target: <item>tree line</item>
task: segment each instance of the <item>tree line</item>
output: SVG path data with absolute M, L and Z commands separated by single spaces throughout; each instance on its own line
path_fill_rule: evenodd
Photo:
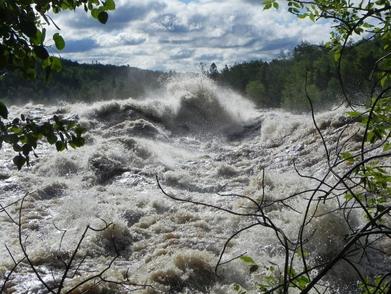
M 341 77 L 346 92 L 354 103 L 362 103 L 372 89 L 372 84 L 370 80 L 373 66 L 382 54 L 382 44 L 378 41 L 362 41 L 346 48 L 345 56 L 341 63 L 340 78 L 337 73 L 337 62 L 331 49 L 325 46 L 303 43 L 295 47 L 291 53 L 269 61 L 256 60 L 224 67 L 220 72 L 214 62 L 206 72 L 208 76 L 223 86 L 227 86 L 241 93 L 253 101 L 258 107 L 280 107 L 292 111 L 308 111 L 309 107 L 305 92 L 305 87 L 313 102 L 315 109 L 320 110 L 336 104 L 343 95 L 340 81 Z M 23 103 L 30 101 L 45 103 L 55 103 L 60 100 L 71 102 L 80 101 L 92 101 L 108 99 L 124 99 L 130 97 L 139 97 L 145 94 L 147 89 L 157 89 L 166 78 L 173 74 L 156 71 L 144 70 L 133 67 L 97 64 L 82 64 L 67 60 L 62 60 L 62 70 L 58 72 L 51 72 L 47 80 L 44 73 L 38 75 L 39 79 L 25 79 L 22 74 L 15 71 L 8 72 L 5 78 L 0 80 L 0 100 L 8 104 Z
M 47 78 L 44 73 L 38 75 L 38 79 L 25 79 L 20 72 L 13 71 L 7 72 L 5 77 L 0 82 L 0 100 L 8 104 L 25 103 L 30 101 L 44 103 L 55 103 L 62 100 L 70 102 L 81 101 L 92 101 L 108 99 L 123 99 L 131 97 L 139 97 L 145 94 L 146 89 L 157 89 L 168 74 L 162 72 L 145 70 L 127 66 L 120 66 L 97 64 L 82 64 L 68 60 L 62 60 L 62 70 L 58 72 L 51 72 Z M 38 66 L 37 71 L 41 71 Z
M 320 110 L 336 104 L 344 94 L 341 89 L 341 80 L 347 93 L 354 103 L 364 103 L 364 97 L 368 97 L 372 86 L 370 79 L 373 66 L 378 58 L 382 56 L 383 50 L 379 41 L 364 41 L 346 46 L 345 55 L 340 67 L 340 77 L 337 70 L 338 63 L 331 49 L 323 45 L 316 45 L 305 43 L 298 45 L 289 55 L 268 61 L 258 60 L 236 64 L 232 66 L 225 66 L 220 72 L 214 62 L 207 72 L 208 76 L 225 86 L 230 87 L 251 99 L 258 107 L 280 107 L 293 111 L 310 111 L 305 91 L 306 89 L 313 102 L 315 109 Z

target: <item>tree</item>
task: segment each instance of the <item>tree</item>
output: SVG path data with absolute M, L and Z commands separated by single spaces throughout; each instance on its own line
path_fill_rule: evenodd
M 210 66 L 208 73 L 207 72 L 208 77 L 212 79 L 212 80 L 216 80 L 217 76 L 218 76 L 218 72 L 217 65 L 213 62 Z
M 259 201 L 246 194 L 220 194 L 218 195 L 240 198 L 248 203 L 242 207 L 254 207 L 254 210 L 243 210 L 190 200 L 186 197 L 180 197 L 166 192 L 157 179 L 159 187 L 166 196 L 177 201 L 209 207 L 247 219 L 247 223 L 228 238 L 221 251 L 215 270 L 234 259 L 239 259 L 249 267 L 250 274 L 257 273 L 252 277 L 256 279 L 255 287 L 262 293 L 279 293 L 288 294 L 292 288 L 303 294 L 310 293 L 324 293 L 330 289 L 325 280 L 326 275 L 342 262 L 353 270 L 356 274 L 358 281 L 353 291 L 368 294 L 391 294 L 391 272 L 389 267 L 384 269 L 377 266 L 375 272 L 366 272 L 360 265 L 361 260 L 367 257 L 373 250 L 382 254 L 382 242 L 389 241 L 391 230 L 391 169 L 390 165 L 391 153 L 391 6 L 390 0 L 366 1 L 324 0 L 288 0 L 288 10 L 299 17 L 313 20 L 330 19 L 334 21 L 334 27 L 328 47 L 337 63 L 336 77 L 345 103 L 351 110 L 346 115 L 344 123 L 337 130 L 326 130 L 334 134 L 329 140 L 323 132 L 325 125 L 319 126 L 313 106 L 312 97 L 315 91 L 311 87 L 316 78 L 308 71 L 301 74 L 302 86 L 302 93 L 308 104 L 317 136 L 322 143 L 324 151 L 324 169 L 321 177 L 316 177 L 312 174 L 304 174 L 293 165 L 299 176 L 317 182 L 314 188 L 288 195 L 282 199 L 272 200 L 269 204 L 265 198 L 265 170 L 262 175 L 262 197 Z M 372 84 L 364 111 L 354 104 L 345 86 L 346 82 L 342 74 L 344 66 L 349 66 L 349 59 L 344 59 L 350 40 L 358 35 L 374 39 L 380 47 L 381 56 L 371 64 L 370 79 Z M 238 235 L 254 227 L 262 227 L 259 233 L 266 229 L 274 231 L 279 247 L 274 249 L 285 254 L 283 264 L 274 265 L 268 268 L 260 268 L 251 257 L 241 255 L 228 261 L 221 261 L 230 241 Z M 337 213 L 341 216 L 335 226 L 343 226 L 348 229 L 343 241 L 330 256 L 311 256 L 309 242 L 316 234 L 316 228 L 311 231 L 311 226 L 319 217 L 333 216 Z M 296 234 L 284 231 L 273 219 L 273 213 L 268 213 L 269 205 L 279 205 L 292 213 L 302 214 L 302 221 Z M 307 202 L 302 212 L 290 207 L 290 201 L 300 198 Z M 278 8 L 279 4 L 274 0 L 265 0 L 264 5 L 265 9 Z M 354 212 L 360 214 L 363 221 L 359 224 L 355 224 L 350 217 Z M 248 291 L 239 285 L 233 285 L 237 293 L 244 294 Z M 329 204 L 334 204 L 332 209 L 320 210 Z M 362 58 L 365 67 L 369 58 Z M 335 227 L 330 227 L 331 237 Z M 332 78 L 330 84 L 336 84 Z M 384 253 L 383 258 L 390 257 Z M 354 135 L 345 135 L 350 132 Z
M 308 86 L 308 76 L 305 77 L 305 94 L 312 110 L 312 115 L 315 127 L 323 142 L 328 170 L 323 178 L 317 180 L 319 184 L 310 197 L 305 212 L 297 240 L 290 242 L 290 246 L 282 244 L 287 254 L 283 278 L 274 285 L 262 285 L 262 291 L 269 293 L 280 290 L 287 294 L 289 287 L 298 288 L 303 294 L 317 288 L 326 274 L 340 262 L 345 262 L 353 268 L 360 280 L 359 289 L 364 293 L 391 293 L 390 272 L 380 270 L 374 275 L 365 278 L 362 272 L 355 264 L 354 257 L 357 253 L 357 247 L 366 255 L 370 249 L 389 237 L 390 226 L 388 222 L 391 216 L 391 179 L 390 168 L 387 162 L 391 157 L 391 54 L 390 50 L 391 40 L 391 2 L 387 0 L 372 1 L 316 0 L 312 1 L 288 0 L 288 10 L 301 18 L 308 18 L 314 21 L 321 19 L 332 19 L 335 25 L 328 45 L 331 49 L 337 62 L 337 73 L 345 101 L 353 110 L 346 115 L 352 119 L 362 123 L 362 135 L 359 149 L 351 149 L 336 142 L 331 142 L 337 145 L 335 155 L 326 140 L 316 122 Z M 337 251 L 332 258 L 315 265 L 316 270 L 309 266 L 307 259 L 305 233 L 315 214 L 310 208 L 330 201 L 335 197 L 340 205 L 337 210 L 342 212 L 351 231 L 344 246 Z M 346 90 L 342 72 L 345 51 L 352 38 L 358 35 L 377 40 L 383 55 L 371 65 L 372 88 L 367 101 L 368 108 L 364 111 L 356 110 Z M 353 209 L 361 212 L 367 222 L 355 228 L 348 220 Z M 299 254 L 302 266 L 301 273 L 297 273 L 292 267 L 295 254 Z M 279 4 L 274 0 L 264 1 L 265 9 L 278 8 Z M 279 230 L 275 232 L 285 241 L 287 236 Z M 316 193 L 323 194 L 317 201 Z M 335 181 L 329 180 L 327 176 L 331 176 Z M 340 165 L 344 166 L 341 172 Z M 260 212 L 264 214 L 261 206 Z
M 23 72 L 27 78 L 35 78 L 37 74 L 36 70 L 37 62 L 48 72 L 50 70 L 58 71 L 62 68 L 60 58 L 49 56 L 47 48 L 46 30 L 45 25 L 53 25 L 59 29 L 49 13 L 57 14 L 63 11 L 76 9 L 82 7 L 101 23 L 105 24 L 108 19 L 108 15 L 107 11 L 115 9 L 115 2 L 111 0 L 102 1 L 100 0 L 37 0 L 2 0 L 0 3 L 0 17 L 2 21 L 0 25 L 0 71 L 15 70 Z M 58 33 L 53 33 L 52 40 L 58 50 L 63 50 L 66 45 L 62 36 Z
M 107 11 L 115 9 L 115 4 L 113 0 L 102 1 L 98 0 L 0 0 L 0 41 L 0 72 L 1 78 L 5 78 L 8 71 L 20 71 L 26 78 L 35 79 L 39 68 L 45 71 L 47 76 L 53 71 L 61 71 L 61 61 L 58 57 L 50 56 L 47 49 L 45 25 L 53 25 L 59 29 L 49 13 L 57 13 L 82 7 L 104 25 L 108 19 Z M 19 118 L 9 119 L 8 114 L 8 108 L 0 101 L 0 149 L 3 142 L 13 145 L 14 151 L 18 153 L 13 160 L 18 169 L 29 162 L 31 152 L 36 155 L 33 149 L 37 148 L 37 143 L 44 138 L 51 144 L 55 145 L 58 151 L 62 151 L 69 146 L 76 148 L 84 145 L 83 130 L 77 123 L 56 116 L 45 122 L 36 122 L 32 119 L 23 115 Z M 54 33 L 52 39 L 57 50 L 63 50 L 66 45 L 62 36 L 58 33 Z
M 265 88 L 261 81 L 254 80 L 256 81 L 250 81 L 246 86 L 246 93 L 257 105 L 264 106 L 269 106 L 269 102 L 267 100 L 265 96 Z
M 0 0 L 0 69 L 3 79 L 7 72 L 20 71 L 28 78 L 35 78 L 39 68 L 45 70 L 48 75 L 52 70 L 57 71 L 61 69 L 61 62 L 59 58 L 50 55 L 45 47 L 46 31 L 43 23 L 56 25 L 48 13 L 58 13 L 65 10 L 73 10 L 81 6 L 102 23 L 106 23 L 108 18 L 107 11 L 115 8 L 114 0 L 101 1 L 97 0 Z M 69 257 L 63 257 L 60 253 L 57 257 L 61 262 L 63 270 L 60 278 L 49 281 L 43 276 L 27 252 L 26 243 L 27 238 L 22 237 L 23 227 L 22 214 L 24 202 L 29 195 L 28 193 L 14 205 L 20 202 L 19 215 L 17 222 L 12 218 L 4 206 L 0 205 L 10 222 L 17 226 L 19 246 L 22 252 L 22 258 L 18 259 L 6 246 L 14 265 L 4 277 L 4 281 L 0 287 L 0 292 L 5 294 L 9 289 L 11 276 L 23 262 L 27 264 L 43 287 L 43 291 L 50 293 L 100 293 L 108 290 L 98 284 L 105 283 L 113 284 L 116 290 L 121 286 L 132 286 L 138 289 L 146 287 L 142 285 L 137 285 L 131 282 L 126 278 L 120 281 L 107 280 L 104 275 L 108 271 L 119 256 L 115 239 L 114 225 L 103 220 L 104 224 L 103 228 L 95 228 L 87 225 L 78 241 L 77 245 Z M 3 142 L 13 145 L 14 151 L 18 153 L 13 160 L 18 169 L 29 162 L 30 153 L 36 155 L 34 151 L 40 141 L 45 138 L 49 144 L 54 144 L 59 152 L 66 149 L 68 145 L 75 148 L 82 146 L 84 142 L 82 135 L 85 131 L 76 122 L 56 116 L 47 121 L 37 121 L 24 115 L 19 118 L 9 119 L 7 106 L 0 102 L 0 149 Z M 77 261 L 80 248 L 87 235 L 91 231 L 97 233 L 106 233 L 114 249 L 115 255 L 105 268 L 83 279 L 75 281 L 76 273 L 86 260 Z M 58 51 L 65 47 L 65 42 L 59 33 L 55 33 L 52 38 Z M 61 230 L 60 248 L 66 231 Z M 69 289 L 68 280 L 74 280 L 75 282 Z

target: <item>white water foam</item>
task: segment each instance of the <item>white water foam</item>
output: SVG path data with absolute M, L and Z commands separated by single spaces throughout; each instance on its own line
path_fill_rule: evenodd
M 264 199 L 269 217 L 291 237 L 297 236 L 308 194 L 286 201 L 286 206 L 272 202 L 314 186 L 315 182 L 298 176 L 293 169 L 292 160 L 303 173 L 320 177 L 324 172 L 325 154 L 309 115 L 295 115 L 277 110 L 256 110 L 252 103 L 231 90 L 222 88 L 204 77 L 192 76 L 172 79 L 159 93 L 152 93 L 142 101 L 132 99 L 85 104 L 61 105 L 60 109 L 33 104 L 11 108 L 11 115 L 24 112 L 45 118 L 55 113 L 77 114 L 81 123 L 88 128 L 87 143 L 83 148 L 58 154 L 46 145 L 39 146 L 39 159 L 33 161 L 33 166 L 18 173 L 9 161 L 13 150 L 5 148 L 1 160 L 1 203 L 5 205 L 21 198 L 25 192 L 30 192 L 23 209 L 23 236 L 29 236 L 25 243 L 28 253 L 47 281 L 63 273 L 63 265 L 57 261 L 59 256 L 67 260 L 87 225 L 100 229 L 110 222 L 114 225 L 106 232 L 89 232 L 78 252 L 77 261 L 86 258 L 75 279 L 80 280 L 106 266 L 116 253 L 110 241 L 113 237 L 119 247 L 120 256 L 108 273 L 108 277 L 121 280 L 126 275 L 133 282 L 152 284 L 154 288 L 141 290 L 136 293 L 234 293 L 232 285 L 237 282 L 255 294 L 254 285 L 262 279 L 271 265 L 282 268 L 284 261 L 284 253 L 272 230 L 257 227 L 241 234 L 229 243 L 224 260 L 243 254 L 252 256 L 260 267 L 259 272 L 250 275 L 248 267 L 236 260 L 221 267 L 219 277 L 214 276 L 214 269 L 225 240 L 252 220 L 231 215 L 211 208 L 176 202 L 164 196 L 157 186 L 155 175 L 159 176 L 162 185 L 168 192 L 180 197 L 240 211 L 252 212 L 255 206 L 242 199 L 218 195 L 218 191 L 243 194 L 257 200 Z M 309 244 L 312 259 L 327 258 L 343 245 L 346 228 L 339 226 L 341 215 L 333 214 L 315 219 L 307 233 L 316 235 L 317 242 Z M 9 291 L 16 293 L 46 293 L 27 265 L 23 264 L 11 277 Z M 0 240 L 8 246 L 16 258 L 21 258 L 21 253 L 17 238 L 17 227 L 2 213 Z M 344 108 L 318 115 L 320 125 L 328 141 L 335 141 Z M 341 265 L 329 281 L 344 271 L 346 278 L 330 288 L 331 293 L 339 286 L 350 287 L 355 276 L 347 265 Z M 0 250 L 0 271 L 5 272 L 11 268 L 13 262 L 3 246 Z M 126 293 L 130 290 L 111 285 L 113 293 Z M 15 219 L 18 214 L 18 206 L 11 206 L 8 211 Z M 69 279 L 66 287 L 72 287 L 77 281 Z M 361 219 L 353 215 L 354 221 L 358 227 Z M 327 209 L 332 209 L 336 203 L 329 202 Z M 352 131 L 343 137 L 348 139 Z M 265 168 L 265 181 L 262 173 Z

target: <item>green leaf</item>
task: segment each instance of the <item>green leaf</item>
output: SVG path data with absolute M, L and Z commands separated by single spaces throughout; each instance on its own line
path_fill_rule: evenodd
M 241 255 L 240 260 L 249 265 L 256 265 L 255 261 L 250 257 L 248 256 L 242 256 Z
M 48 143 L 52 145 L 57 142 L 57 137 L 54 133 L 50 133 L 47 135 L 47 139 Z
M 259 266 L 255 264 L 253 265 L 251 265 L 250 268 L 250 273 L 252 273 L 258 270 L 259 268 Z
M 288 273 L 290 277 L 292 277 L 296 276 L 296 272 L 294 268 L 292 267 L 291 266 L 288 270 Z
M 101 10 L 95 8 L 91 10 L 91 16 L 94 18 L 98 18 L 98 16 L 101 11 Z
M 59 50 L 63 50 L 65 47 L 65 42 L 63 38 L 59 33 L 55 33 L 53 36 L 53 39 L 55 43 L 56 48 Z
M 51 57 L 51 62 L 50 67 L 52 71 L 59 72 L 62 70 L 62 64 L 60 58 L 56 57 Z
M 22 133 L 23 131 L 24 130 L 20 127 L 14 126 L 12 126 L 9 130 L 15 134 L 19 134 L 18 135 Z
M 59 150 L 59 152 L 64 150 L 66 149 L 66 145 L 65 143 L 61 141 L 57 141 L 56 144 L 56 148 L 58 152 Z
M 39 30 L 37 30 L 35 35 L 31 40 L 33 44 L 38 46 L 43 44 L 43 36 L 41 31 Z
M 368 131 L 367 134 L 367 136 L 366 141 L 372 143 L 374 143 L 376 138 L 375 134 L 376 133 L 372 131 Z
M 18 170 L 22 170 L 21 169 L 26 162 L 26 158 L 20 155 L 18 155 L 13 158 L 13 163 L 17 166 Z
M 71 141 L 69 141 L 69 145 L 70 144 L 72 148 L 82 147 L 85 143 L 85 139 L 84 138 L 79 136 L 80 137 L 73 137 Z
M 337 63 L 341 57 L 341 54 L 340 50 L 337 50 L 334 54 L 334 59 Z
M 19 140 L 18 136 L 15 134 L 9 134 L 6 136 L 4 141 L 10 144 L 14 144 L 18 142 Z
M 241 286 L 238 284 L 234 284 L 233 286 L 233 290 L 237 292 L 239 294 L 245 294 L 247 293 L 246 289 L 245 289 Z
M 13 150 L 16 152 L 21 152 L 23 150 L 21 146 L 19 144 L 15 143 L 13 145 Z
M 86 132 L 86 129 L 84 128 L 79 125 L 77 125 L 74 130 L 77 136 L 79 136 L 85 132 Z
M 23 154 L 27 157 L 29 154 L 31 150 L 32 152 L 32 146 L 30 144 L 26 144 L 22 146 L 22 150 Z
M 115 2 L 112 0 L 106 0 L 104 6 L 105 10 L 115 10 Z
M 346 193 L 344 197 L 346 201 L 349 201 L 353 199 L 353 195 L 350 193 Z
M 9 118 L 8 117 L 8 113 L 9 113 L 7 108 L 4 103 L 3 104 L 0 100 L 0 116 L 5 119 Z
M 362 113 L 357 111 L 351 111 L 346 113 L 348 117 L 352 118 L 356 118 L 362 115 Z
M 340 157 L 348 164 L 350 165 L 354 163 L 355 159 L 354 161 L 353 155 L 349 152 L 342 152 L 341 154 L 340 152 Z
M 47 59 L 49 56 L 49 55 L 46 49 L 42 46 L 35 46 L 34 48 L 34 52 L 38 58 L 42 59 L 43 60 Z
M 99 22 L 103 23 L 101 24 L 106 24 L 107 20 L 108 20 L 108 16 L 107 12 L 103 11 L 98 14 L 98 18 Z
M 307 276 L 303 275 L 301 276 L 296 279 L 295 280 L 296 283 L 299 288 L 300 289 L 302 290 L 306 288 L 306 287 L 310 282 L 310 281 Z

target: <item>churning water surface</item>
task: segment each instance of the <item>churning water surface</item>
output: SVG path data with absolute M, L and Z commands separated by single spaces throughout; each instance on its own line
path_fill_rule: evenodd
M 107 223 L 114 224 L 102 232 L 89 231 L 76 254 L 74 266 L 65 284 L 69 289 L 84 279 L 106 268 L 118 251 L 120 255 L 105 274 L 106 279 L 152 285 L 153 288 L 140 289 L 135 293 L 235 293 L 232 286 L 235 282 L 251 291 L 270 265 L 283 267 L 284 253 L 273 231 L 259 226 L 239 234 L 228 243 L 223 262 L 244 253 L 252 257 L 259 266 L 257 273 L 250 274 L 248 267 L 237 259 L 219 267 L 218 277 L 214 272 L 214 267 L 225 242 L 230 236 L 251 222 L 251 218 L 236 216 L 212 208 L 173 200 L 164 195 L 157 185 L 157 175 L 164 190 L 179 198 L 205 203 L 244 213 L 255 209 L 249 202 L 237 197 L 223 196 L 229 194 L 245 195 L 258 200 L 263 196 L 269 203 L 313 186 L 314 182 L 299 176 L 294 170 L 292 160 L 303 173 L 316 177 L 322 177 L 326 163 L 324 150 L 309 115 L 295 115 L 278 110 L 257 110 L 252 103 L 229 89 L 225 89 L 202 77 L 171 79 L 160 93 L 152 93 L 145 99 L 98 102 L 91 104 L 65 104 L 56 107 L 30 104 L 11 108 L 12 117 L 22 113 L 43 119 L 57 113 L 67 116 L 76 114 L 80 122 L 88 129 L 86 145 L 79 149 L 58 153 L 44 144 L 37 149 L 38 159 L 33 160 L 31 166 L 18 173 L 11 161 L 14 152 L 4 145 L 1 157 L 0 201 L 3 207 L 19 200 L 28 192 L 21 215 L 23 241 L 30 259 L 49 286 L 59 280 L 64 270 L 63 260 L 68 261 L 87 225 L 100 229 Z M 340 216 L 331 214 L 314 222 L 315 241 L 308 245 L 314 258 L 331 256 L 343 244 L 348 228 L 340 225 Z M 291 237 L 297 235 L 306 201 L 306 194 L 279 205 L 270 205 L 267 209 L 268 216 Z M 9 248 L 15 260 L 21 259 L 22 254 L 18 241 L 18 228 L 3 211 L 1 215 L 0 245 L 0 274 L 8 274 L 14 263 L 5 245 Z M 11 276 L 6 289 L 7 293 L 47 293 L 27 262 L 22 262 Z M 343 124 L 344 108 L 316 115 L 327 141 L 333 142 Z M 342 284 L 350 284 L 355 278 L 353 272 L 346 266 L 335 270 L 334 279 L 343 273 Z M 17 222 L 20 207 L 19 203 L 8 207 L 7 211 Z M 127 293 L 136 287 L 118 287 L 113 283 L 110 293 Z M 353 133 L 346 132 L 346 138 Z

